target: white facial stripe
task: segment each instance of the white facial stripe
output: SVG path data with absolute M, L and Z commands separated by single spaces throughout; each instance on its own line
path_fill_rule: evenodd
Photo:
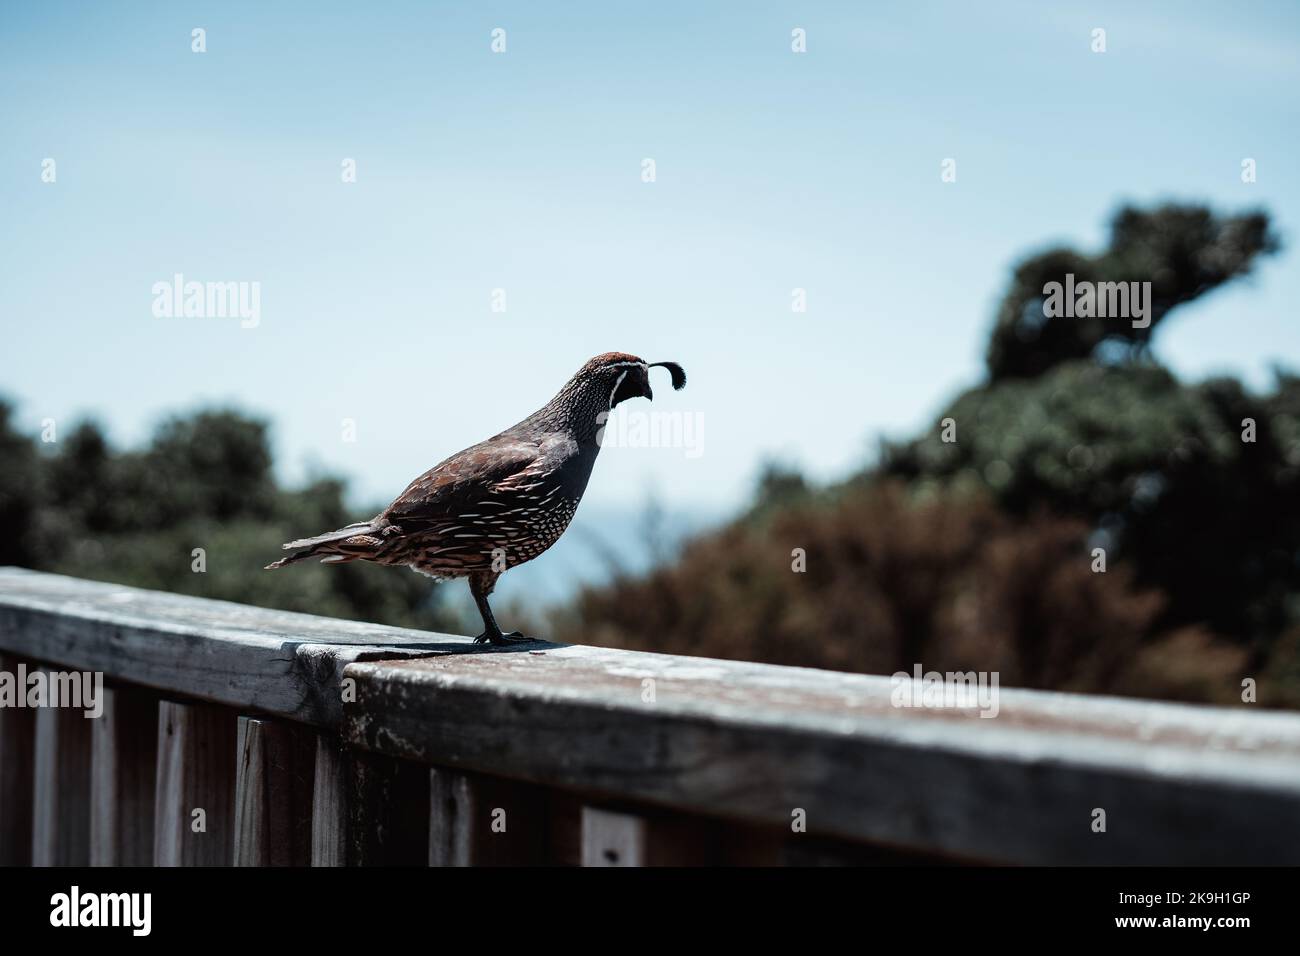
M 620 375 L 616 381 L 614 388 L 612 389 L 609 401 L 609 408 L 611 411 L 614 406 L 614 398 L 620 385 L 628 373 L 624 370 Z M 634 363 L 622 363 L 625 364 L 636 364 Z

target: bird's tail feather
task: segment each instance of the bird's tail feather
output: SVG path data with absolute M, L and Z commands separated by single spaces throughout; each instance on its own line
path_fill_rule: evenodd
M 282 549 L 304 548 L 324 543 L 345 539 L 354 535 L 364 533 L 372 529 L 373 521 L 362 521 L 353 523 L 337 530 L 312 537 L 300 539 L 283 544 Z
M 357 522 L 331 532 L 307 538 L 299 539 L 283 544 L 282 549 L 302 549 L 264 566 L 268 570 L 275 569 L 307 559 L 318 558 L 324 563 L 339 563 L 353 560 L 360 556 L 358 553 L 342 549 L 342 545 L 350 539 L 361 537 L 357 544 L 379 543 L 377 539 L 369 538 L 367 532 L 372 531 L 374 520 Z

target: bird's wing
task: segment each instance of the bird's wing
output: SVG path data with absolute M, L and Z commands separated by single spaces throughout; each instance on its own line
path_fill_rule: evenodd
M 398 526 L 402 535 L 424 531 L 464 516 L 476 514 L 478 508 L 504 505 L 497 496 L 536 466 L 542 456 L 542 449 L 536 441 L 496 438 L 469 448 L 449 458 L 413 481 L 380 517 L 388 524 Z

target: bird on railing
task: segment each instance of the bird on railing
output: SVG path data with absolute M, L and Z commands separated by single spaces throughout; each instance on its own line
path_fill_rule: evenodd
M 397 499 L 376 517 L 324 534 L 283 544 L 296 552 L 266 566 L 269 570 L 316 557 L 324 564 L 361 560 L 386 565 L 406 566 L 437 579 L 467 578 L 485 629 L 475 641 L 497 645 L 530 641 L 518 631 L 503 635 L 487 601 L 502 572 L 537 557 L 554 544 L 568 526 L 586 489 L 600 446 L 605 419 L 618 404 L 635 396 L 653 399 L 648 368 L 666 367 L 675 390 L 683 389 L 687 378 L 681 366 L 673 362 L 648 363 L 632 354 L 610 352 L 591 358 L 545 406 L 506 431 L 453 455 L 412 481 Z

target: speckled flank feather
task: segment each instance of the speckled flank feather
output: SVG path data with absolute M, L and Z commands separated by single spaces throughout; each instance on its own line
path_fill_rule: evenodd
M 598 437 L 604 414 L 626 398 L 651 395 L 647 362 L 628 353 L 606 353 L 589 360 L 548 404 L 514 427 L 450 457 L 413 481 L 389 507 L 372 520 L 283 545 L 295 552 L 267 566 L 274 569 L 309 558 L 332 564 L 360 560 L 387 565 L 403 565 L 436 578 L 470 577 L 486 623 L 492 619 L 485 601 L 501 571 L 536 558 L 554 544 L 567 528 L 581 500 L 600 447 Z M 685 385 L 685 374 L 677 363 L 655 363 L 668 369 L 675 389 Z

